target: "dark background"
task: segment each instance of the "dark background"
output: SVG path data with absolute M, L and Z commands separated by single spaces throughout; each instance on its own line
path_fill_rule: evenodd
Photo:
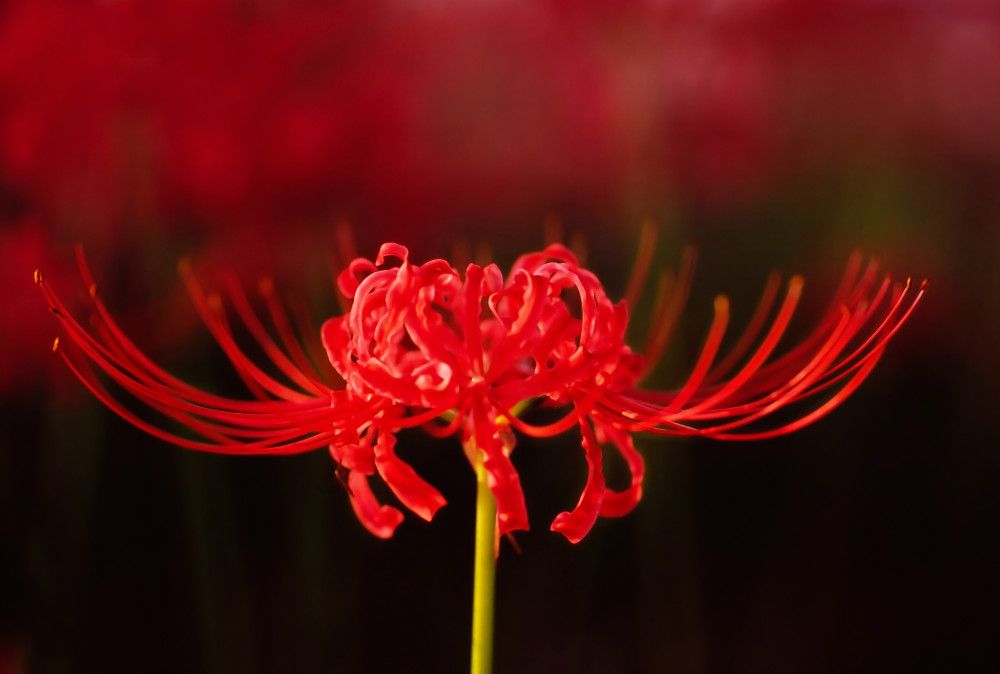
M 337 311 L 327 266 L 337 250 L 336 221 L 350 220 L 364 256 L 388 239 L 410 245 L 419 260 L 485 246 L 502 266 L 542 244 L 545 218 L 558 217 L 566 239 L 580 241 L 612 296 L 622 293 L 645 216 L 662 223 L 656 265 L 676 265 L 683 242 L 698 245 L 700 258 L 689 308 L 653 386 L 676 386 L 697 354 L 715 292 L 730 293 L 736 325 L 746 322 L 770 268 L 807 274 L 800 335 L 822 308 L 851 249 L 876 252 L 897 276 L 929 277 L 929 294 L 866 384 L 832 416 L 792 436 L 757 444 L 641 438 L 648 468 L 643 501 L 632 515 L 602 522 L 576 547 L 547 531 L 548 521 L 575 502 L 585 471 L 576 436 L 520 441 L 515 454 L 534 528 L 500 555 L 496 623 L 496 672 L 979 672 L 1000 667 L 996 638 L 1000 375 L 1000 18 L 989 2 L 637 3 L 626 11 L 610 3 L 329 3 L 300 1 L 60 3 L 0 3 L 0 193 L 4 297 L 0 345 L 0 672 L 461 672 L 468 666 L 474 479 L 456 443 L 403 434 L 398 451 L 450 500 L 431 525 L 409 516 L 390 542 L 373 539 L 356 521 L 324 451 L 290 458 L 235 458 L 185 452 L 143 435 L 91 400 L 47 348 L 58 330 L 30 279 L 38 265 L 66 298 L 78 298 L 71 246 L 85 244 L 109 306 L 157 361 L 214 392 L 244 395 L 187 304 L 175 272 L 176 260 L 190 255 L 205 273 L 232 268 L 249 284 L 271 272 L 287 295 L 306 299 L 318 320 Z M 632 322 L 641 336 L 648 306 L 639 303 Z

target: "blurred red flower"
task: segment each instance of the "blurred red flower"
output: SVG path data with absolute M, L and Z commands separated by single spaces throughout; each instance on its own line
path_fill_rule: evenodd
M 325 226 L 334 215 L 375 213 L 387 222 L 406 216 L 401 226 L 438 222 L 439 209 L 510 200 L 533 204 L 540 196 L 600 188 L 614 169 L 604 77 L 589 42 L 573 35 L 550 8 L 500 5 L 412 5 L 407 3 L 239 2 L 235 0 L 83 2 L 12 1 L 0 17 L 0 164 L 12 186 L 38 209 L 67 216 L 90 228 L 169 227 Z
M 8 394 L 24 384 L 37 382 L 50 367 L 48 343 L 51 338 L 51 317 L 44 307 L 38 305 L 36 292 L 27 280 L 32 271 L 42 263 L 55 270 L 57 283 L 67 279 L 59 276 L 59 270 L 65 266 L 52 257 L 53 244 L 46 229 L 36 220 L 22 219 L 9 222 L 0 222 L 0 254 L 4 263 L 0 266 L 0 285 L 6 289 L 4 300 L 0 304 L 0 395 Z
M 48 237 L 60 242 L 101 239 L 110 252 L 152 267 L 165 239 L 188 249 L 209 246 L 231 265 L 262 265 L 261 259 L 322 238 L 332 220 L 345 216 L 371 224 L 374 241 L 406 237 L 414 230 L 455 229 L 474 239 L 476 227 L 511 228 L 553 211 L 601 215 L 595 222 L 684 207 L 720 208 L 796 188 L 804 175 L 885 162 L 906 168 L 943 165 L 942 185 L 954 168 L 994 164 L 1000 155 L 1000 15 L 989 3 L 961 0 L 943 6 L 912 0 L 805 3 L 786 0 L 710 3 L 696 1 L 619 3 L 546 0 L 534 3 L 358 2 L 216 0 L 118 1 L 9 0 L 0 9 L 0 208 L 44 222 Z M 6 332 L 24 330 L 17 321 L 0 326 Z
M 394 232 L 498 213 L 546 212 L 567 203 L 649 209 L 671 199 L 727 202 L 753 194 L 815 162 L 846 161 L 842 149 L 863 147 L 905 160 L 929 155 L 996 158 L 1000 16 L 982 3 L 958 1 L 940 9 L 918 1 L 805 3 L 788 1 L 632 3 L 452 3 L 171 0 L 166 2 L 11 0 L 0 13 L 0 160 L 4 183 L 27 200 L 29 208 L 69 227 L 114 228 L 121 236 L 136 227 L 240 228 L 323 227 L 333 216 L 351 215 Z

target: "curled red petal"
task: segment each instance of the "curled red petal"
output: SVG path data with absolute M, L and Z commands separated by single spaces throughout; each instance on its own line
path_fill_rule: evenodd
M 482 335 L 480 323 L 481 306 L 483 295 L 484 271 L 479 265 L 471 264 L 467 267 L 464 291 L 465 314 L 463 318 L 463 328 L 465 339 L 465 345 L 474 375 L 481 377 L 483 373 L 483 354 Z
M 526 254 L 517 259 L 512 267 L 512 273 L 520 269 L 524 269 L 530 272 L 534 272 L 539 267 L 546 262 L 552 260 L 574 267 L 579 266 L 579 261 L 574 253 L 561 243 L 551 243 L 543 251 Z
M 571 543 L 578 543 L 592 528 L 601 510 L 605 489 L 605 482 L 602 467 L 602 455 L 600 446 L 586 418 L 581 416 L 580 423 L 582 434 L 582 443 L 588 467 L 588 474 L 586 483 L 577 505 L 572 511 L 560 513 L 551 523 L 551 531 L 563 534 Z
M 349 298 L 354 296 L 362 280 L 375 271 L 376 267 L 371 261 L 363 258 L 356 258 L 350 262 L 346 268 L 338 274 L 337 279 L 338 288 L 343 295 Z
M 432 486 L 420 477 L 410 465 L 399 459 L 394 450 L 395 438 L 392 434 L 382 432 L 375 443 L 374 456 L 376 469 L 385 482 L 405 506 L 424 520 L 430 521 L 439 508 L 446 504 L 446 499 Z
M 375 262 L 375 266 L 382 266 L 385 262 L 386 258 L 391 257 L 398 258 L 404 265 L 408 259 L 408 249 L 404 246 L 397 243 L 387 242 L 381 246 Z
M 358 471 L 351 471 L 348 478 L 351 505 L 361 524 L 376 537 L 386 539 L 391 537 L 398 526 L 403 520 L 403 514 L 394 507 L 380 504 L 372 492 L 366 475 Z
M 331 365 L 343 376 L 348 368 L 349 349 L 350 335 L 345 325 L 345 317 L 339 317 L 325 320 L 320 329 L 321 342 Z
M 641 499 L 642 495 L 642 484 L 644 476 L 644 461 L 641 455 L 635 448 L 631 434 L 615 426 L 595 424 L 598 434 L 615 446 L 625 463 L 631 475 L 629 486 L 620 491 L 605 489 L 603 500 L 601 504 L 600 515 L 604 517 L 621 517 L 632 511 Z
M 477 447 L 482 453 L 483 466 L 487 474 L 487 482 L 496 502 L 498 534 L 503 535 L 512 531 L 529 529 L 528 515 L 518 474 L 505 450 L 505 443 L 500 433 L 495 414 L 491 413 L 484 402 L 480 402 L 473 410 L 474 437 Z

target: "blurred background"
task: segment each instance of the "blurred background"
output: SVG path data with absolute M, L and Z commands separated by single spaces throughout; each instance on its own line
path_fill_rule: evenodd
M 730 293 L 736 322 L 746 321 L 772 267 L 808 275 L 801 332 L 821 309 L 851 250 L 876 252 L 898 276 L 930 277 L 931 292 L 866 385 L 833 416 L 793 436 L 761 443 L 641 439 L 648 466 L 644 501 L 629 518 L 604 521 L 577 547 L 546 531 L 552 516 L 574 503 L 585 471 L 575 437 L 520 442 L 516 456 L 535 530 L 520 537 L 521 555 L 506 547 L 498 567 L 497 672 L 973 672 L 997 668 L 997 554 L 1000 291 L 1000 9 L 988 0 L 639 0 L 464 0 L 321 1 L 317 0 L 3 0 L 0 4 L 0 396 L 0 672 L 461 672 L 467 666 L 474 484 L 457 444 L 404 435 L 399 451 L 450 499 L 431 526 L 409 517 L 392 541 L 376 541 L 357 524 L 324 452 L 289 458 L 240 459 L 184 452 L 143 435 L 94 402 L 49 350 L 57 329 L 30 277 L 38 266 L 67 300 L 81 297 L 71 250 L 85 245 L 106 300 L 138 343 L 167 367 L 214 391 L 240 396 L 238 383 L 200 326 L 176 276 L 176 261 L 188 255 L 207 273 L 229 268 L 251 286 L 265 273 L 320 320 L 338 310 L 329 273 L 342 221 L 352 223 L 360 253 L 371 256 L 385 239 L 407 244 L 419 258 L 486 252 L 503 265 L 541 245 L 556 221 L 616 296 L 622 294 L 644 218 L 662 226 L 656 264 L 676 265 L 685 242 L 698 246 L 699 263 L 689 309 L 654 384 L 670 388 L 683 377 L 707 328 L 714 293 Z M 645 303 L 632 319 L 641 335 Z

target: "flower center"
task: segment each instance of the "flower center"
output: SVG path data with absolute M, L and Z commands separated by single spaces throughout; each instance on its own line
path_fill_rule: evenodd
M 355 396 L 373 395 L 412 407 L 466 409 L 470 396 L 487 396 L 492 406 L 504 411 L 525 400 L 545 395 L 557 400 L 571 389 L 630 384 L 635 358 L 623 341 L 628 319 L 624 303 L 612 304 L 596 276 L 581 267 L 570 251 L 557 245 L 518 260 L 505 280 L 496 265 L 469 265 L 464 276 L 443 260 L 433 260 L 421 265 L 410 264 L 405 247 L 387 243 L 375 261 L 357 259 L 338 279 L 340 290 L 353 299 L 350 312 L 323 325 L 323 340 L 332 363 Z

